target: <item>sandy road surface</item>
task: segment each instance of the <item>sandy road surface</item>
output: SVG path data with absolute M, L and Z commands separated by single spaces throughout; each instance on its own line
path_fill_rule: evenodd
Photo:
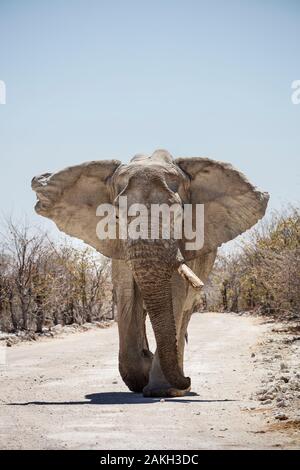
M 169 399 L 146 399 L 139 395 L 129 392 L 119 377 L 117 365 L 118 338 L 116 325 L 110 328 L 78 333 L 65 337 L 24 344 L 7 349 L 7 365 L 0 368 L 0 448 L 5 449 L 173 449 L 285 448 L 297 445 L 286 432 L 269 431 L 264 407 L 249 398 L 258 387 L 263 370 L 250 360 L 250 355 L 268 327 L 253 318 L 211 313 L 193 315 L 190 325 L 186 359 L 186 374 L 192 378 L 192 390 L 194 394 L 183 398 Z

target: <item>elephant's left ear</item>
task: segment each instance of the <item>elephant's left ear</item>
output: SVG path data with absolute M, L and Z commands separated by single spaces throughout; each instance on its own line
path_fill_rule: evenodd
M 96 231 L 98 223 L 100 219 L 97 215 L 97 208 L 102 204 L 111 203 L 111 198 L 109 180 L 121 163 L 119 160 L 105 160 L 101 161 L 93 161 L 70 167 L 53 174 L 47 173 L 33 178 L 32 183 L 32 189 L 36 192 L 38 200 L 35 209 L 37 213 L 54 221 L 59 229 L 67 234 L 80 239 L 87 243 L 106 256 L 119 259 L 124 257 L 122 241 L 117 239 L 99 239 Z
M 265 213 L 269 197 L 268 193 L 262 192 L 252 185 L 241 172 L 238 171 L 229 164 L 212 160 L 207 158 L 179 158 L 174 162 L 190 177 L 191 183 L 190 187 L 192 204 L 204 204 L 204 243 L 201 253 L 213 251 L 222 244 L 234 238 L 254 225 Z M 185 254 L 187 259 L 191 259 L 196 257 L 200 254 L 191 251 Z

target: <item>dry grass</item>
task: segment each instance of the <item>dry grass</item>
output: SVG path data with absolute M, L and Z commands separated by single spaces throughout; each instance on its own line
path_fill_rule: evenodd
M 268 426 L 267 430 L 270 431 L 286 431 L 290 430 L 291 431 L 300 431 L 300 420 L 287 420 L 285 421 L 280 421 L 272 423 Z

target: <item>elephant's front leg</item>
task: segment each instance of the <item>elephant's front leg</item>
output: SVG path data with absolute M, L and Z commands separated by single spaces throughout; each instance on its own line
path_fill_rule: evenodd
M 172 287 L 173 309 L 175 317 L 177 337 L 177 345 L 179 366 L 183 369 L 185 341 L 188 325 L 195 306 L 198 302 L 198 293 L 192 287 L 187 285 L 177 273 L 174 273 L 172 280 Z M 190 390 L 179 390 L 172 388 L 165 378 L 161 369 L 157 352 L 156 351 L 152 365 L 149 382 L 144 389 L 144 396 L 182 396 Z M 216 255 L 216 250 L 202 257 L 201 260 L 195 259 L 187 264 L 200 279 L 205 282 L 213 266 Z
M 177 337 L 178 363 L 183 372 L 183 365 L 185 341 L 185 337 L 191 314 L 191 312 L 184 310 L 184 306 L 187 293 L 187 286 L 180 276 L 175 273 L 172 279 L 172 286 L 173 308 L 175 318 Z M 161 368 L 157 351 L 156 350 L 153 360 L 149 378 L 149 382 L 145 387 L 143 391 L 144 396 L 151 397 L 175 397 L 184 396 L 190 389 L 183 390 L 172 387 L 166 379 Z
M 146 335 L 145 324 L 146 314 L 143 308 L 143 302 L 140 293 L 134 280 L 131 271 L 125 263 L 121 261 L 113 261 L 112 271 L 114 288 L 116 293 L 117 304 L 119 339 L 119 369 L 122 379 L 131 391 L 136 392 L 141 392 L 149 380 L 149 373 L 151 368 L 153 355 L 149 349 Z
M 144 396 L 149 397 L 179 397 L 183 396 L 190 391 L 190 387 L 185 390 L 173 388 L 166 379 L 162 371 L 160 364 L 157 349 L 153 359 L 152 366 L 150 372 L 148 384 L 144 387 L 143 392 Z M 178 362 L 183 372 L 183 364 L 184 354 L 185 340 L 188 323 L 190 319 L 191 312 L 182 312 L 182 323 L 177 334 Z

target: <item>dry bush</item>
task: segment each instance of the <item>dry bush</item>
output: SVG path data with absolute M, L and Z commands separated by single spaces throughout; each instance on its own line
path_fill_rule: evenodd
M 84 323 L 112 317 L 112 288 L 109 261 L 100 255 L 95 254 L 92 249 L 78 250 L 66 243 L 57 245 L 50 241 L 46 234 L 39 230 L 35 230 L 24 224 L 17 224 L 9 220 L 1 237 L 0 244 L 0 329 L 7 331 L 25 330 L 29 331 L 42 332 L 44 328 L 59 324 Z
M 287 317 L 300 317 L 300 210 L 295 208 L 291 208 L 280 214 L 274 214 L 269 221 L 260 224 L 259 228 L 253 229 L 251 239 L 244 243 L 239 251 L 233 254 L 219 256 L 214 267 L 207 290 L 210 308 L 228 311 L 257 310 L 266 314 L 283 314 Z

